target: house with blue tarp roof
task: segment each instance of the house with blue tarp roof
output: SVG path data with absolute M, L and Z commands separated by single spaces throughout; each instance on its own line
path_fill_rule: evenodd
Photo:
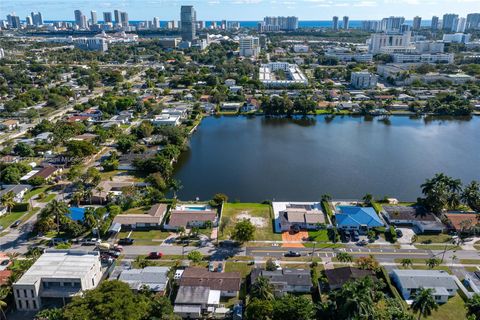
M 378 227 L 382 227 L 385 225 L 379 216 L 378 216 L 373 207 L 347 206 L 337 206 L 335 215 L 337 227 L 341 229 L 365 231 L 372 228 Z

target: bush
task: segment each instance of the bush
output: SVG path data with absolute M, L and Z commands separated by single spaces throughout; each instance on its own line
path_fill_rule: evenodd
M 33 186 L 38 186 L 43 185 L 46 181 L 43 177 L 37 176 L 38 177 L 33 177 L 28 180 L 28 184 L 32 185 Z
M 12 208 L 12 212 L 24 212 L 29 210 L 29 203 L 15 203 L 15 204 Z

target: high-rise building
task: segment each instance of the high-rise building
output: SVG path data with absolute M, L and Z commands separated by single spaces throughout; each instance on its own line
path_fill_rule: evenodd
M 332 21 L 332 29 L 335 31 L 339 30 L 338 29 L 338 16 L 333 16 Z
M 466 24 L 466 29 L 480 29 L 480 13 L 472 13 L 467 15 Z
M 444 14 L 443 16 L 443 20 L 442 29 L 445 31 L 455 31 L 457 27 L 458 22 L 458 18 L 459 18 L 458 14 Z
M 391 32 L 398 32 L 401 30 L 401 26 L 403 25 L 405 21 L 405 17 L 398 17 L 390 16 L 390 17 L 382 19 L 382 31 Z
M 27 26 L 31 26 L 33 25 L 32 18 L 31 16 L 26 16 L 26 24 Z
M 372 33 L 369 43 L 369 52 L 375 54 L 381 52 L 382 48 L 389 47 L 406 48 L 410 46 L 411 38 L 411 33 L 408 31 L 401 34 L 377 33 Z
M 91 21 L 92 25 L 94 25 L 98 24 L 97 12 L 92 10 L 91 13 Z
M 81 29 L 87 28 L 85 23 L 86 17 L 83 15 L 81 10 L 75 10 L 74 12 L 75 20 L 75 24 Z
M 433 16 L 431 20 L 431 30 L 433 31 L 438 30 L 439 26 L 439 18 L 437 16 Z
M 160 28 L 160 21 L 159 17 L 154 17 L 153 20 L 153 28 L 158 29 Z
M 123 11 L 121 12 L 120 13 L 120 23 L 122 26 L 123 27 L 127 27 L 129 26 L 129 22 L 128 13 Z
M 461 16 L 458 20 L 455 32 L 461 32 L 461 33 L 465 32 L 466 28 L 466 18 L 462 17 Z
M 31 12 L 31 16 L 32 22 L 33 25 L 38 26 L 43 25 L 43 20 L 42 16 L 40 12 Z
M 103 19 L 104 23 L 112 23 L 112 13 L 110 12 L 103 12 Z
M 259 30 L 263 32 L 264 31 L 280 31 L 278 30 L 293 31 L 297 29 L 298 29 L 298 17 L 293 16 L 290 16 L 286 17 L 265 17 L 263 22 L 259 25 Z
M 355 88 L 356 89 L 367 89 L 376 87 L 377 83 L 377 76 L 367 71 L 360 71 L 358 72 L 352 72 L 351 75 L 351 83 L 350 81 L 351 86 Z
M 196 39 L 196 14 L 195 9 L 191 6 L 181 6 L 181 32 L 182 40 L 191 42 Z
M 14 29 L 19 29 L 21 28 L 21 24 L 19 16 L 16 16 L 15 13 L 14 13 L 7 15 L 7 19 L 9 27 L 9 28 Z
M 118 10 L 114 10 L 115 25 L 116 24 L 121 24 L 121 22 L 120 11 Z
M 239 52 L 240 56 L 249 57 L 256 57 L 259 55 L 260 51 L 260 41 L 258 37 L 246 36 L 248 37 L 241 37 L 239 40 Z
M 413 25 L 412 29 L 415 31 L 416 31 L 420 30 L 421 26 L 421 22 L 422 18 L 419 16 L 415 16 L 413 20 Z
M 349 18 L 348 16 L 344 16 L 343 19 L 343 29 L 345 30 L 349 29 Z

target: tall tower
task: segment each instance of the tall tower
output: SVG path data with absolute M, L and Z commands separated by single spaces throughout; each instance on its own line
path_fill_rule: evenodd
M 91 17 L 92 25 L 94 25 L 98 24 L 97 12 L 92 10 L 91 13 Z
M 334 31 L 337 31 L 338 29 L 338 17 L 336 16 L 334 16 L 332 22 L 332 27 Z
M 347 30 L 348 28 L 349 30 L 349 18 L 348 16 L 344 16 L 343 19 L 343 29 Z
M 415 31 L 416 31 L 420 30 L 421 26 L 421 20 L 422 18 L 418 16 L 415 16 L 413 20 L 413 28 L 411 28 Z
M 182 40 L 192 42 L 195 38 L 196 40 L 196 14 L 195 9 L 191 6 L 182 6 L 181 9 L 181 32 Z

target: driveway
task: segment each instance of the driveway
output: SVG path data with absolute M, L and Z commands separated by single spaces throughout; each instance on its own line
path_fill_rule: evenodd
M 282 247 L 297 248 L 302 248 L 305 246 L 300 242 L 302 242 L 304 238 L 308 238 L 308 236 L 309 236 L 307 231 L 301 231 L 297 233 L 291 233 L 287 231 L 282 233 L 282 238 L 283 244 L 282 242 Z
M 408 228 L 405 227 L 401 228 L 395 228 L 402 231 L 403 235 L 402 237 L 397 239 L 397 242 L 402 245 L 402 244 L 406 244 L 410 245 L 411 244 L 411 240 L 415 233 L 412 228 Z

